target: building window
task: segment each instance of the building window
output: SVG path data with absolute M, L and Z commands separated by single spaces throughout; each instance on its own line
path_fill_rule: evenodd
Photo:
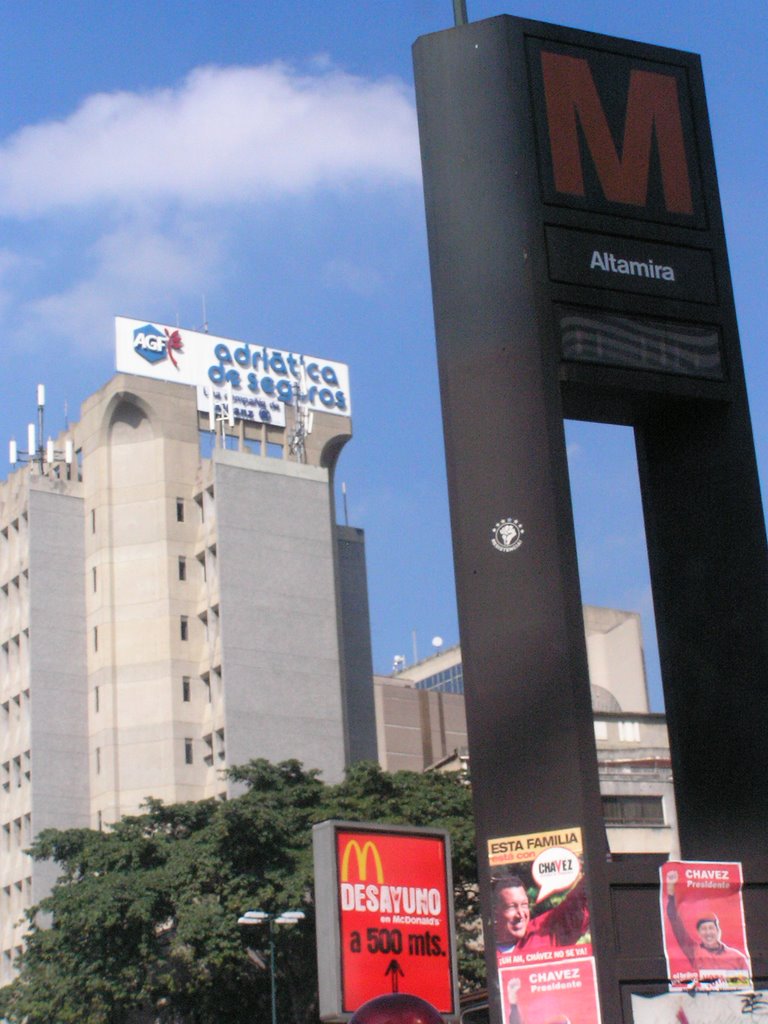
M 186 738 L 184 742 L 185 752 L 185 764 L 193 764 L 193 740 L 190 738 Z
M 97 568 L 93 566 L 92 571 L 92 586 L 93 592 L 97 592 Z
M 97 827 L 98 831 L 103 831 L 103 817 L 102 812 L 100 809 L 97 813 Z
M 464 690 L 463 677 L 463 664 L 460 662 L 414 683 L 415 688 L 457 694 L 463 694 Z
M 191 698 L 191 688 L 190 677 L 184 676 L 182 679 L 182 686 L 183 702 L 190 702 Z
M 208 734 L 203 737 L 204 747 L 204 762 L 210 768 L 213 764 L 213 734 Z
M 96 530 L 96 512 L 95 508 L 91 510 L 91 524 L 92 534 L 95 534 Z
M 98 627 L 94 625 L 93 630 L 93 646 L 94 652 L 98 652 Z
M 640 742 L 640 723 L 636 721 L 619 721 L 618 726 L 618 737 L 620 742 Z
M 182 641 L 187 641 L 189 637 L 189 624 L 187 616 L 182 615 L 180 618 L 180 637 Z
M 95 762 L 96 774 L 101 774 L 101 752 L 99 747 L 95 747 Z
M 602 803 L 604 819 L 607 825 L 624 825 L 659 826 L 664 825 L 663 799 L 659 796 L 620 795 L 622 796 L 602 796 Z
M 181 523 L 185 521 L 185 511 L 184 502 L 183 498 L 176 498 L 176 518 L 177 522 Z
M 178 559 L 178 579 L 181 581 L 186 581 L 187 577 L 186 558 L 181 555 Z
M 99 687 L 95 685 L 94 690 L 94 702 L 95 712 L 99 713 L 100 707 L 100 702 Z

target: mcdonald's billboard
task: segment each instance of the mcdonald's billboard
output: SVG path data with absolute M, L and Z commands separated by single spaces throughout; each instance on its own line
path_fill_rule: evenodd
M 347 1020 L 361 1004 L 374 997 L 395 992 L 410 993 L 427 1000 L 447 1018 L 456 1018 L 458 1012 L 449 834 L 441 831 L 329 821 L 314 827 L 314 841 L 318 963 L 320 980 L 320 1015 L 323 1020 Z

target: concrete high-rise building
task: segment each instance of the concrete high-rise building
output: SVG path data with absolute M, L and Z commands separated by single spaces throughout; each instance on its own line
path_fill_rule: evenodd
M 230 796 L 236 789 L 224 770 L 258 756 L 274 761 L 297 758 L 335 782 L 353 760 L 377 757 L 363 531 L 334 522 L 333 473 L 338 454 L 351 435 L 350 416 L 316 408 L 310 418 L 298 403 L 283 405 L 273 417 L 227 421 L 227 395 L 203 413 L 199 388 L 120 372 L 83 403 L 81 416 L 47 453 L 43 441 L 0 487 L 0 985 L 12 979 L 14 957 L 23 940 L 22 911 L 45 895 L 55 876 L 55 866 L 34 864 L 23 850 L 43 827 L 103 826 L 139 809 L 148 796 L 170 802 Z M 209 428 L 219 419 L 216 443 Z M 72 462 L 62 457 L 71 442 Z

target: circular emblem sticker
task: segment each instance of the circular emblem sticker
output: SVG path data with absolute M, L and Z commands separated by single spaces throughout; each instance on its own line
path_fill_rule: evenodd
M 520 547 L 522 543 L 522 537 L 524 530 L 519 520 L 510 518 L 504 518 L 495 524 L 491 534 L 491 542 L 496 549 L 505 553 L 513 551 Z

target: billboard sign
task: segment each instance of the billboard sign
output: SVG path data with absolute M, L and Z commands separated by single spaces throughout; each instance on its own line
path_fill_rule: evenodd
M 116 317 L 116 371 L 198 387 L 198 411 L 209 412 L 212 403 L 223 404 L 230 390 L 236 418 L 282 426 L 285 422 L 285 406 L 294 403 L 298 392 L 301 401 L 309 410 L 351 417 L 348 367 L 344 364 L 298 353 L 145 321 Z
M 444 1016 L 454 1018 L 458 1011 L 449 836 L 442 831 L 332 821 L 315 826 L 314 841 L 321 1015 L 322 1019 L 347 1019 L 366 1001 L 380 995 L 398 992 L 414 994 L 428 1001 Z
M 751 962 L 747 946 L 742 894 L 742 872 L 740 863 L 698 862 L 669 862 L 660 867 L 660 894 L 662 929 L 671 991 L 735 991 L 752 989 Z
M 504 1020 L 514 1024 L 530 1020 L 577 1020 L 586 1024 L 600 1024 L 599 1004 L 584 867 L 584 850 L 581 828 L 573 828 L 493 839 L 487 843 L 493 893 L 495 949 Z

